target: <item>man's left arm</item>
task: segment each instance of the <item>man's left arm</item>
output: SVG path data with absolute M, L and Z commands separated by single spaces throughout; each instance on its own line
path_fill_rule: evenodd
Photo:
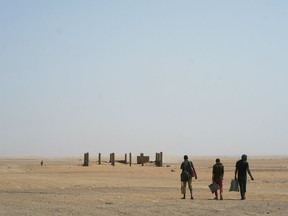
M 251 179 L 251 180 L 255 180 L 254 179 L 249 168 L 249 164 L 247 167 L 247 171 Z

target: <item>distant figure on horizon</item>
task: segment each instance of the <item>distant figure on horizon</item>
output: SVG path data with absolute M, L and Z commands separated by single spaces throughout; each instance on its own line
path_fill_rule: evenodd
M 190 191 L 191 199 L 195 199 L 193 198 L 192 189 L 192 177 L 196 177 L 194 178 L 197 179 L 197 176 L 196 171 L 192 162 L 188 160 L 188 156 L 186 155 L 184 156 L 184 160 L 181 165 L 180 169 L 182 169 L 181 178 L 181 191 L 183 195 L 182 199 L 185 199 L 186 197 L 186 186 L 188 181 L 188 186 Z
M 245 200 L 246 199 L 245 195 L 246 191 L 247 175 L 247 171 L 249 175 L 251 179 L 251 180 L 255 180 L 254 179 L 249 168 L 249 165 L 247 161 L 247 155 L 243 154 L 241 157 L 241 160 L 239 160 L 236 162 L 235 177 L 233 178 L 237 179 L 237 172 L 238 174 L 238 181 L 240 189 L 241 199 L 241 200 Z
M 217 157 L 216 162 L 213 166 L 212 175 L 212 181 L 219 185 L 220 195 L 220 200 L 223 200 L 223 183 L 224 171 L 224 167 L 222 163 L 221 164 L 219 157 L 218 159 Z M 218 200 L 218 190 L 216 190 L 215 193 L 215 200 Z
M 43 159 L 40 163 L 41 166 L 43 166 L 43 163 L 44 165 Z

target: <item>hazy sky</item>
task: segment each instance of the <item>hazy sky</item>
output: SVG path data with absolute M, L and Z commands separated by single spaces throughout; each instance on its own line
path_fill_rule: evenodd
M 288 2 L 284 0 L 204 1 L 134 0 L 112 1 L 82 0 L 84 1 L 58 0 L 41 1 L 35 0 L 0 0 L 0 156 L 68 156 L 81 155 L 85 152 L 92 154 L 126 153 L 130 152 L 137 154 L 141 152 L 154 156 L 155 152 L 163 152 L 170 155 L 240 155 L 244 153 L 251 155 L 287 155 L 288 149 L 288 24 Z

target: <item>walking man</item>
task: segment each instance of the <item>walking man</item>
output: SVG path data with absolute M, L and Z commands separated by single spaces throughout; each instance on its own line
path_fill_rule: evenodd
M 219 157 L 218 159 L 217 157 L 216 162 L 213 166 L 212 177 L 212 181 L 219 185 L 220 196 L 220 200 L 223 200 L 223 183 L 224 171 L 224 167 L 222 163 L 221 164 Z M 215 200 L 218 200 L 218 190 L 216 190 L 215 193 Z
M 182 163 L 180 168 L 182 169 L 182 173 L 185 172 L 189 173 L 188 174 L 188 178 L 186 179 L 181 179 L 181 190 L 183 195 L 182 199 L 185 199 L 186 197 L 186 188 L 187 182 L 190 191 L 191 199 L 193 199 L 192 188 L 192 177 L 196 177 L 194 178 L 197 179 L 197 176 L 196 171 L 192 162 L 188 160 L 188 156 L 186 154 L 184 157 L 184 161 Z
M 243 154 L 240 160 L 236 162 L 235 177 L 233 178 L 237 179 L 237 173 L 238 175 L 238 181 L 240 189 L 241 199 L 241 200 L 245 200 L 246 199 L 245 195 L 246 191 L 247 175 L 247 171 L 249 175 L 251 179 L 251 180 L 255 180 L 254 179 L 249 168 L 249 165 L 247 161 L 247 155 Z

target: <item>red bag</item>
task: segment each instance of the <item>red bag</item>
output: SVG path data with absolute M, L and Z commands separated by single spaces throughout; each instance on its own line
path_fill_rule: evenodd
M 192 161 L 190 161 L 191 171 L 191 173 L 190 173 L 192 177 L 196 177 L 196 174 Z
M 195 171 L 192 167 L 191 176 L 193 177 L 197 176 L 196 175 Z

